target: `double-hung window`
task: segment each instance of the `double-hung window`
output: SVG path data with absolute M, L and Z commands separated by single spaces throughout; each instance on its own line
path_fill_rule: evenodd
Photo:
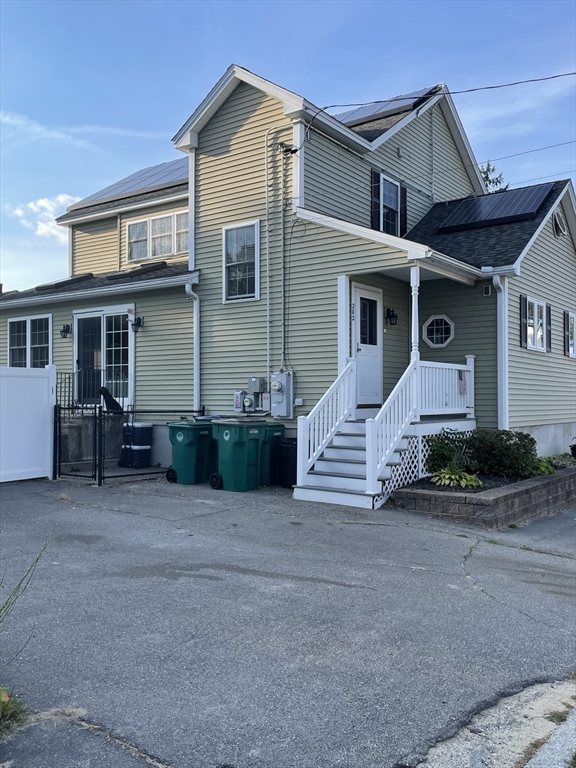
M 569 357 L 576 358 L 576 312 L 564 312 L 564 354 Z
M 223 227 L 223 303 L 229 302 L 259 299 L 259 221 L 252 221 Z
M 15 367 L 43 368 L 51 363 L 51 316 L 37 316 L 35 317 L 19 318 L 8 321 L 8 366 Z
M 399 183 L 386 176 L 376 169 L 372 169 L 371 176 L 371 228 L 391 235 L 403 237 L 407 231 L 407 201 L 406 188 Z
M 188 253 L 188 212 L 183 212 L 163 216 L 159 216 L 128 223 L 128 260 L 132 261 L 178 255 Z
M 520 295 L 520 323 L 521 345 L 528 349 L 543 352 L 551 352 L 551 306 L 539 299 L 528 296 Z

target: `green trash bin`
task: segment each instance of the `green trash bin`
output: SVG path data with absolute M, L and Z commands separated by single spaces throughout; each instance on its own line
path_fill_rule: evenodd
M 260 481 L 260 485 L 267 486 L 279 484 L 280 441 L 285 437 L 285 426 L 280 424 L 272 423 L 266 423 L 264 431 L 264 437 L 261 448 Z
M 208 459 L 209 449 L 212 438 L 212 430 L 210 422 L 193 422 L 179 421 L 168 424 L 170 441 L 172 445 L 172 466 L 165 475 L 170 482 L 176 482 L 180 484 L 191 485 L 208 481 Z
M 260 455 L 266 424 L 265 420 L 247 419 L 216 420 L 212 424 L 213 435 L 218 445 L 218 472 L 210 475 L 210 484 L 214 489 L 222 488 L 229 491 L 241 492 L 258 489 L 260 484 Z

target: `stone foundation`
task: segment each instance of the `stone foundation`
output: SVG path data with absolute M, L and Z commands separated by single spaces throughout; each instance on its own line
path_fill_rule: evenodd
M 576 467 L 556 471 L 556 474 L 532 478 L 498 488 L 476 493 L 432 491 L 413 489 L 397 489 L 392 495 L 392 501 L 396 506 L 435 517 L 440 517 L 481 526 L 492 530 L 505 527 L 511 524 L 549 515 L 576 506 Z

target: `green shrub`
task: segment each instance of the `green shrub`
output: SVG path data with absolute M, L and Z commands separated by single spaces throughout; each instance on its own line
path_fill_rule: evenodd
M 540 476 L 554 474 L 556 470 L 550 460 L 546 458 L 542 457 L 537 457 L 532 468 L 532 476 Z
M 444 428 L 439 435 L 429 436 L 425 438 L 429 451 L 428 457 L 426 463 L 428 472 L 433 473 L 440 471 L 449 467 L 456 467 L 463 468 L 467 465 L 468 445 L 469 439 L 465 433 L 452 429 L 448 429 Z
M 537 458 L 535 438 L 525 433 L 493 429 L 479 429 L 474 431 L 469 441 L 470 462 L 476 471 L 487 474 L 511 477 L 531 477 Z

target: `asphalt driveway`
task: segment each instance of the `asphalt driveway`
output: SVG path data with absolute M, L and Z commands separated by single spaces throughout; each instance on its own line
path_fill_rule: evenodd
M 2 681 L 39 713 L 64 709 L 62 720 L 46 714 L 44 723 L 21 733 L 1 748 L 0 759 L 13 761 L 12 768 L 171 766 L 178 768 L 388 768 L 415 765 L 431 745 L 452 734 L 478 710 L 535 682 L 563 679 L 575 668 L 575 594 L 576 510 L 496 534 L 388 508 L 374 512 L 294 501 L 282 489 L 236 494 L 151 481 L 110 488 L 42 481 L 5 485 L 0 489 L 3 563 L 6 586 L 15 583 L 49 537 L 48 545 L 33 579 L 2 633 Z

